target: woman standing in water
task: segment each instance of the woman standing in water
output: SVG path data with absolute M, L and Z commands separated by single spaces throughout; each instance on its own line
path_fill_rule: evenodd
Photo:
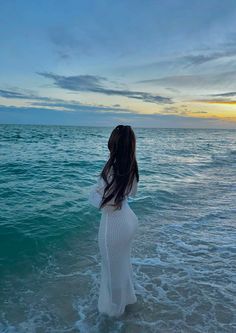
M 89 196 L 89 202 L 94 206 L 100 209 L 102 213 L 100 223 L 98 237 L 98 241 L 101 258 L 101 275 L 100 288 L 98 302 L 98 308 L 99 312 L 111 316 L 118 316 L 122 315 L 127 304 L 134 304 L 137 300 L 133 285 L 133 273 L 130 259 L 132 241 L 137 230 L 138 222 L 138 218 L 128 204 L 128 196 L 135 196 L 139 179 L 138 165 L 136 159 L 136 140 L 134 132 L 130 126 L 119 125 L 111 133 L 108 143 L 108 148 L 110 152 L 109 158 L 99 176 L 96 184 L 92 186 Z

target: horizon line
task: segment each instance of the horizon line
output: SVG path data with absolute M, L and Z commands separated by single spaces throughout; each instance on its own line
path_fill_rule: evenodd
M 46 126 L 50 127 L 54 126 L 73 127 L 84 127 L 105 128 L 112 128 L 118 125 L 109 126 L 95 125 L 80 125 L 60 124 L 40 124 L 20 123 L 0 123 L 0 125 L 7 125 L 20 126 L 18 125 L 27 126 Z M 143 129 L 187 129 L 206 130 L 236 130 L 236 126 L 235 128 L 222 128 L 202 127 L 151 127 L 133 126 L 131 125 L 132 128 Z

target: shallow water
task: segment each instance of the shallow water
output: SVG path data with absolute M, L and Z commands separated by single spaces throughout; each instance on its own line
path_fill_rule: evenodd
M 49 332 L 120 332 L 124 333 L 155 332 L 236 332 L 236 130 L 162 129 L 135 129 L 137 140 L 137 159 L 139 164 L 140 180 L 138 193 L 135 199 L 129 199 L 130 205 L 140 220 L 132 254 L 135 287 L 138 303 L 128 306 L 124 315 L 118 319 L 111 319 L 98 313 L 97 305 L 100 271 L 100 256 L 98 251 L 97 236 L 101 213 L 87 203 L 88 191 L 108 157 L 107 142 L 112 128 L 56 126 L 0 125 L 0 311 L 0 332 L 8 333 Z

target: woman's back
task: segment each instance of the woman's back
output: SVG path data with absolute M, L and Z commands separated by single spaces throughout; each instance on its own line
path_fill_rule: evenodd
M 92 205 L 98 208 L 101 201 L 106 186 L 106 182 L 105 181 L 101 176 L 98 177 L 97 183 L 92 189 L 90 193 L 89 200 Z M 132 185 L 131 189 L 128 193 L 128 189 L 126 189 L 126 193 L 123 200 L 122 205 L 123 207 L 124 203 L 128 202 L 128 197 L 133 197 L 136 195 L 137 191 L 138 182 L 136 177 L 135 176 Z M 112 211 L 115 209 L 114 205 L 115 201 L 115 197 L 113 197 L 105 206 L 100 209 L 103 211 L 107 210 Z M 112 167 L 111 170 L 108 174 L 107 178 L 109 183 L 112 181 L 114 175 L 114 171 Z

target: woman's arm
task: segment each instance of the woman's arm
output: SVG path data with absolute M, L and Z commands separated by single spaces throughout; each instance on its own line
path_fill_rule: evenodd
M 88 198 L 89 203 L 95 207 L 98 208 L 100 207 L 100 204 L 102 199 L 104 188 L 104 182 L 101 176 L 99 176 L 97 180 L 97 183 L 91 186 Z

